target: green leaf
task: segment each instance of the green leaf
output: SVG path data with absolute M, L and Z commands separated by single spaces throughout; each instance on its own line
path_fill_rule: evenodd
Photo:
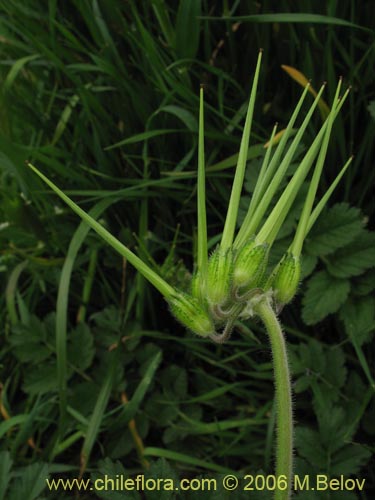
M 366 296 L 372 292 L 375 288 L 375 269 L 372 269 L 355 279 L 351 280 L 352 284 L 352 289 L 354 294 L 360 296 Z
M 153 447 L 146 447 L 143 454 L 147 457 L 155 456 L 153 457 L 162 457 L 179 462 L 208 470 L 215 471 L 223 473 L 234 473 L 231 469 L 218 465 L 215 463 L 203 460 L 187 454 L 165 449 Z
M 322 344 L 316 340 L 312 339 L 307 343 L 309 344 L 302 343 L 295 347 L 290 349 L 290 359 L 292 370 L 294 375 L 303 374 L 310 371 L 315 374 L 322 374 L 324 371 L 326 362 Z
M 4 435 L 8 433 L 10 431 L 14 429 L 12 428 L 21 425 L 19 424 L 24 424 L 28 419 L 28 415 L 26 414 L 19 414 L 17 415 L 9 418 L 0 422 L 0 439 L 2 439 Z M 1 473 L 1 468 L 0 471 Z
M 309 255 L 304 253 L 301 257 L 301 279 L 304 279 L 311 275 L 315 268 L 318 262 L 318 260 L 316 256 Z
M 306 291 L 303 298 L 303 303 L 302 318 L 307 325 L 316 324 L 328 315 L 337 311 L 347 298 L 350 290 L 350 284 L 348 280 L 333 278 L 325 271 L 320 271 L 313 276 L 308 282 Z
M 324 467 L 327 461 L 326 451 L 323 447 L 321 442 L 319 433 L 308 428 L 304 427 L 297 427 L 295 431 L 295 446 L 298 451 L 300 456 L 306 459 L 309 463 L 318 467 Z
M 152 464 L 149 470 L 145 474 L 145 480 L 150 479 L 164 479 L 163 490 L 150 490 L 144 493 L 147 500 L 172 500 L 177 497 L 175 497 L 175 487 L 179 484 L 179 480 L 178 476 L 176 472 L 163 457 Z
M 227 21 L 231 20 L 232 22 L 237 21 L 257 23 L 314 23 L 331 25 L 337 25 L 355 28 L 366 31 L 371 31 L 370 28 L 355 24 L 343 19 L 331 16 L 327 16 L 318 14 L 302 13 L 290 13 L 288 12 L 284 13 L 279 12 L 275 13 L 271 13 L 250 15 L 238 16 L 224 16 L 220 17 L 208 16 L 202 16 L 202 19 Z
M 92 363 L 95 352 L 93 340 L 93 337 L 89 328 L 86 324 L 81 323 L 69 334 L 68 353 L 68 359 L 73 365 L 81 370 L 86 370 Z
M 158 109 L 157 113 L 164 112 L 171 114 L 175 116 L 182 122 L 183 122 L 187 129 L 195 133 L 198 132 L 198 125 L 197 121 L 195 117 L 192 113 L 185 109 L 180 106 L 172 105 L 166 105 Z
M 10 480 L 10 472 L 12 465 L 12 460 L 8 451 L 2 451 L 0 454 L 0 500 L 6 500 L 5 494 L 8 484 Z
M 39 498 L 40 493 L 46 488 L 46 479 L 48 476 L 48 465 L 40 462 L 37 462 L 22 469 L 22 472 L 16 481 L 12 482 L 10 491 L 8 493 L 7 500 L 17 500 L 21 499 L 26 500 L 33 500 Z
M 187 396 L 188 382 L 187 373 L 185 369 L 176 365 L 171 365 L 164 370 L 161 378 L 161 382 L 167 394 L 170 396 L 171 400 L 178 400 L 185 399 Z
M 133 394 L 130 400 L 126 405 L 120 417 L 121 422 L 127 423 L 133 418 L 142 402 L 147 390 L 152 382 L 156 372 L 162 359 L 162 351 L 160 350 L 153 357 L 149 362 L 148 368 Z
M 177 133 L 182 131 L 178 129 L 156 129 L 158 130 L 153 130 L 140 133 L 127 138 L 105 148 L 105 151 L 109 151 L 113 149 L 121 147 L 125 145 L 132 144 L 140 142 L 162 135 L 172 134 Z
M 99 461 L 98 465 L 99 471 L 91 474 L 91 480 L 94 481 L 97 479 L 102 479 L 104 482 L 104 478 L 106 477 L 114 479 L 117 477 L 124 478 L 128 478 L 129 474 L 124 468 L 120 462 L 114 462 L 109 458 L 105 458 L 103 461 Z M 125 492 L 120 490 L 118 491 L 112 491 L 109 487 L 106 492 L 103 488 L 103 490 L 98 490 L 94 493 L 100 498 L 106 500 L 123 500 L 126 494 L 126 498 L 130 500 L 140 500 L 140 494 L 136 491 L 132 491 L 130 490 Z
M 306 239 L 305 246 L 306 252 L 311 255 L 320 256 L 327 255 L 344 246 L 354 240 L 363 227 L 362 216 L 360 210 L 350 206 L 346 203 L 337 204 L 326 212 L 323 217 L 320 217 Z
M 326 350 L 326 368 L 324 373 L 326 381 L 330 384 L 332 384 L 333 388 L 336 390 L 344 386 L 347 374 L 347 370 L 345 366 L 345 355 L 343 351 L 340 347 L 335 346 L 330 349 Z
M 201 13 L 201 0 L 181 0 L 179 3 L 178 13 L 177 14 L 175 36 L 176 36 L 175 45 L 177 57 L 181 59 L 188 58 L 195 58 L 199 43 L 200 21 L 198 17 Z
M 338 278 L 345 278 L 362 274 L 365 270 L 375 266 L 375 233 L 373 232 L 363 230 L 351 244 L 335 252 L 328 260 L 326 264 L 330 274 Z
M 339 449 L 343 446 L 344 438 L 349 423 L 345 419 L 346 415 L 342 408 L 338 406 L 331 406 L 330 401 L 323 407 L 319 409 L 318 417 L 320 434 L 321 441 L 328 452 L 328 455 Z
M 355 475 L 359 473 L 361 467 L 369 460 L 372 455 L 370 451 L 360 445 L 354 444 L 350 444 L 342 448 L 332 456 L 331 463 L 331 468 L 330 470 L 332 475 Z
M 13 347 L 13 351 L 18 360 L 24 363 L 30 362 L 33 363 L 40 363 L 48 358 L 51 354 L 53 347 L 53 338 L 48 338 L 46 327 L 44 323 L 34 316 L 30 316 L 29 324 L 16 324 L 12 329 L 12 333 L 9 339 L 10 343 Z
M 114 381 L 115 376 L 119 362 L 119 358 L 118 351 L 117 350 L 109 352 L 111 362 L 110 367 L 102 381 L 100 389 L 94 408 L 92 412 L 86 429 L 85 430 L 85 438 L 81 450 L 80 460 L 81 462 L 81 471 L 85 470 L 89 461 L 93 447 L 97 440 L 100 432 L 100 428 L 103 420 L 105 411 L 107 407 Z
M 25 380 L 23 386 L 23 390 L 31 395 L 44 394 L 44 393 L 57 390 L 57 379 L 56 364 L 50 363 L 45 364 L 40 364 L 28 369 L 27 373 L 25 375 Z
M 370 297 L 363 297 L 358 300 L 348 300 L 340 310 L 339 317 L 343 321 L 346 333 L 350 338 L 354 338 L 360 347 L 362 344 L 371 340 L 375 329 L 375 305 L 373 297 L 369 296 Z

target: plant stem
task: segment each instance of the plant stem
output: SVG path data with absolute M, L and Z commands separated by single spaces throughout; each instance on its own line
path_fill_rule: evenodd
M 277 419 L 276 456 L 276 470 L 275 472 L 277 480 L 281 476 L 285 479 L 288 486 L 285 490 L 275 489 L 274 500 L 286 500 L 290 498 L 291 490 L 293 451 L 293 432 L 291 388 L 291 384 L 285 339 L 278 319 L 267 297 L 256 306 L 256 311 L 262 320 L 268 333 L 270 340 L 273 358 L 275 385 L 275 391 Z

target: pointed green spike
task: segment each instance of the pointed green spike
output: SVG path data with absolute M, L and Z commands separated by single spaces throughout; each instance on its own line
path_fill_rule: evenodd
M 175 289 L 171 286 L 148 266 L 136 255 L 116 238 L 100 224 L 76 204 L 51 181 L 34 166 L 30 163 L 27 163 L 28 167 L 32 169 L 63 201 L 105 241 L 124 257 L 151 283 L 161 294 L 167 298 L 175 294 Z
M 204 141 L 204 92 L 201 86 L 200 93 L 199 129 L 198 154 L 198 171 L 197 194 L 198 233 L 197 258 L 197 270 L 203 279 L 206 273 L 208 257 L 207 244 L 207 233 L 206 210 L 205 181 L 205 164 Z
M 291 163 L 305 131 L 312 117 L 314 111 L 319 101 L 321 95 L 325 87 L 323 84 L 320 90 L 304 119 L 286 154 L 271 179 L 267 188 L 258 203 L 251 220 L 246 218 L 243 223 L 242 227 L 236 240 L 236 244 L 242 244 L 251 234 L 255 234 L 261 221 L 275 194 Z M 272 173 L 274 157 L 268 170 Z M 266 182 L 266 175 L 263 181 Z
M 328 145 L 335 117 L 334 113 L 330 113 L 328 119 L 328 123 L 313 175 L 305 201 L 303 209 L 290 251 L 296 256 L 300 256 L 306 233 L 307 224 L 310 217 L 316 194 L 319 182 L 327 153 Z M 342 79 L 340 79 L 336 89 L 335 96 L 332 105 L 332 109 L 336 108 L 339 98 L 342 83 Z
M 262 56 L 262 51 L 260 51 L 258 57 L 249 103 L 246 119 L 241 142 L 237 165 L 228 208 L 221 243 L 221 249 L 226 250 L 232 246 L 240 199 L 246 167 L 247 157 L 254 108 L 256 97 L 257 86 L 259 78 L 260 68 Z

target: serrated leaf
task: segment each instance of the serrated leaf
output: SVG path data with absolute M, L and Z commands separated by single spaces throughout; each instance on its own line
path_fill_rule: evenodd
M 92 473 L 91 476 L 91 480 L 94 481 L 97 479 L 104 479 L 104 477 L 115 479 L 116 477 L 125 478 L 125 479 L 129 477 L 129 474 L 124 468 L 120 462 L 113 462 L 111 459 L 107 458 L 98 463 L 99 468 L 98 472 Z M 106 490 L 96 490 L 95 493 L 99 498 L 106 500 L 121 500 L 125 498 L 125 494 L 127 499 L 132 500 L 140 500 L 140 494 L 136 491 L 129 490 L 125 492 L 120 490 L 121 491 L 113 491 L 109 488 Z
M 179 400 L 187 398 L 187 385 L 188 383 L 186 370 L 176 365 L 171 365 L 163 371 L 161 378 L 161 382 L 166 392 L 171 399 L 172 400 Z
M 95 353 L 93 337 L 89 328 L 86 324 L 80 323 L 71 333 L 70 331 L 68 346 L 68 360 L 76 367 L 83 371 L 87 369 L 91 364 Z
M 375 266 L 375 233 L 363 230 L 356 238 L 356 240 L 349 245 L 335 252 L 327 261 L 327 269 L 331 275 L 339 278 L 343 278 L 360 275 L 367 269 Z
M 146 500 L 173 500 L 175 497 L 175 488 L 178 483 L 178 476 L 176 472 L 163 457 L 152 464 L 149 470 L 145 474 L 145 480 L 149 479 L 153 479 L 157 478 L 164 479 L 163 486 L 163 490 L 150 490 L 146 492 L 145 496 Z
M 46 324 L 40 320 L 35 316 L 31 316 L 28 324 L 18 324 L 13 327 L 11 335 L 9 339 L 10 343 L 13 347 L 14 353 L 18 360 L 24 363 L 30 362 L 33 363 L 39 363 L 46 360 L 50 356 L 53 351 L 53 339 L 49 334 Z
M 28 393 L 33 395 L 40 394 L 44 394 L 44 393 L 57 390 L 57 380 L 56 365 L 51 363 L 48 364 L 38 365 L 28 369 L 27 373 L 25 375 L 25 380 L 23 386 L 23 390 Z
M 320 271 L 313 276 L 308 282 L 306 291 L 303 298 L 303 303 L 302 318 L 307 325 L 316 324 L 328 315 L 337 311 L 347 298 L 350 290 L 350 284 L 348 280 L 335 278 L 331 276 L 325 271 Z
M 370 341 L 375 329 L 375 307 L 374 298 L 370 296 L 371 297 L 365 297 L 355 301 L 351 300 L 345 303 L 345 305 L 340 309 L 339 318 L 343 321 L 346 333 L 350 337 L 355 339 L 358 345 L 361 345 L 366 342 Z
M 310 381 L 310 376 L 306 375 L 302 375 L 293 385 L 293 392 L 297 394 L 303 392 L 309 388 L 311 380 Z
M 360 296 L 369 295 L 375 288 L 375 269 L 371 269 L 362 275 L 352 281 L 353 285 L 352 286 L 353 294 Z
M 368 461 L 371 456 L 371 452 L 362 446 L 358 445 L 351 444 L 342 448 L 338 451 L 332 455 L 331 464 L 331 474 L 334 475 L 356 475 L 359 471 L 362 466 Z
M 10 472 L 12 465 L 12 460 L 8 451 L 2 451 L 0 454 L 0 500 L 5 500 L 5 493 L 7 489 L 10 478 Z
M 22 475 L 11 483 L 10 490 L 7 495 L 7 500 L 17 500 L 21 499 L 26 500 L 33 500 L 38 498 L 40 494 L 46 487 L 46 479 L 48 476 L 48 464 L 37 462 L 22 469 Z
M 295 392 L 302 392 L 308 388 L 316 379 L 323 376 L 326 365 L 326 359 L 322 344 L 315 340 L 310 340 L 308 344 L 302 343 L 294 350 L 290 350 L 290 361 L 293 375 L 296 376 L 301 375 L 299 378 L 297 377 L 294 387 Z
M 318 258 L 317 257 L 312 255 L 305 254 L 301 256 L 301 280 L 303 280 L 306 278 L 311 275 L 311 274 L 314 270 L 318 262 Z
M 341 203 L 334 206 L 330 209 L 322 216 L 318 220 L 306 239 L 305 246 L 306 252 L 311 255 L 320 256 L 328 255 L 340 248 L 346 245 L 354 240 L 363 227 L 362 216 L 358 208 L 351 207 L 346 203 Z
M 306 427 L 297 427 L 295 431 L 295 445 L 298 451 L 300 456 L 304 458 L 310 463 L 315 466 L 320 467 L 324 467 L 327 461 L 327 456 L 326 451 L 323 447 L 321 442 L 319 433 L 310 429 Z
M 341 388 L 344 384 L 346 379 L 347 374 L 347 370 L 345 366 L 345 355 L 343 351 L 340 347 L 335 347 L 326 351 L 326 359 L 325 380 L 337 389 Z
M 343 439 L 347 429 L 348 424 L 345 420 L 345 414 L 342 408 L 337 406 L 331 406 L 329 398 L 324 406 L 324 407 L 319 408 L 317 415 L 319 423 L 320 435 L 322 442 L 329 453 L 332 453 L 342 447 L 343 443 Z

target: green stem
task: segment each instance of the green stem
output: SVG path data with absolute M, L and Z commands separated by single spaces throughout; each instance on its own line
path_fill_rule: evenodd
M 276 463 L 276 478 L 280 478 L 285 479 L 288 486 L 285 490 L 275 489 L 274 500 L 286 500 L 290 498 L 291 492 L 293 452 L 293 425 L 290 375 L 287 355 L 286 344 L 280 324 L 274 311 L 268 299 L 265 299 L 256 306 L 256 311 L 262 320 L 267 330 L 270 340 L 273 358 L 275 383 L 275 394 L 277 414 Z

